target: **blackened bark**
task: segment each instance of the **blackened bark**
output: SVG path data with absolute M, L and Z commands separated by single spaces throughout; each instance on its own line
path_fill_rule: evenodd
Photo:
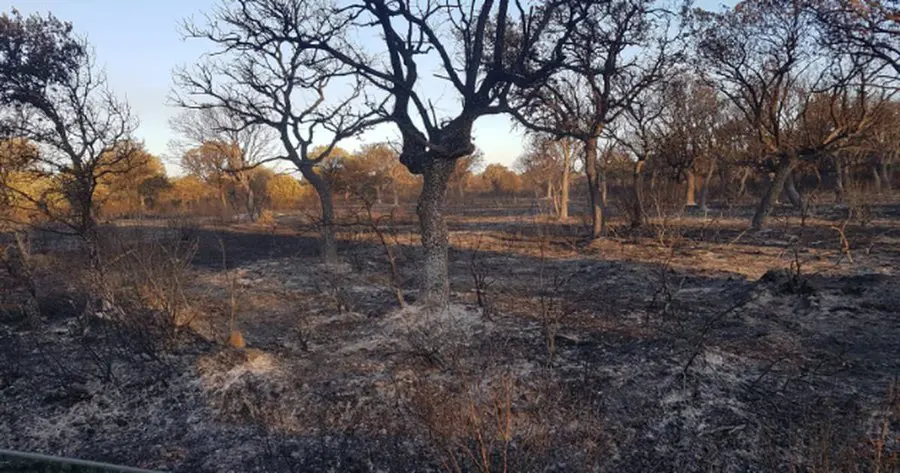
M 635 163 L 633 170 L 632 183 L 633 201 L 632 217 L 631 225 L 634 229 L 640 227 L 645 221 L 645 214 L 643 202 L 643 171 L 645 163 L 644 159 L 638 159 Z
M 759 229 L 763 228 L 774 206 L 778 196 L 784 187 L 787 180 L 790 177 L 793 166 L 793 161 L 788 158 L 782 158 L 780 162 L 770 185 L 760 202 L 752 221 L 752 229 Z
M 839 158 L 835 157 L 834 159 L 835 171 L 836 174 L 835 179 L 835 191 L 837 203 L 843 203 L 845 198 L 844 175 L 844 170 L 842 162 Z
M 873 178 L 876 192 L 880 194 L 882 193 L 882 180 L 879 172 L 878 163 L 872 165 Z
M 802 208 L 803 203 L 802 201 L 802 197 L 796 187 L 794 179 L 793 173 L 791 173 L 785 182 L 785 192 L 791 205 L 797 208 Z
M 597 138 L 591 138 L 585 144 L 585 171 L 589 192 L 590 203 L 589 210 L 592 224 L 591 237 L 596 238 L 603 234 L 604 226 L 604 211 L 600 185 L 600 173 L 598 168 L 597 149 Z
M 572 154 L 571 147 L 567 146 L 564 150 L 563 172 L 561 180 L 560 199 L 560 208 L 558 216 L 561 221 L 566 221 L 569 216 L 568 208 L 569 206 L 570 182 L 570 174 Z

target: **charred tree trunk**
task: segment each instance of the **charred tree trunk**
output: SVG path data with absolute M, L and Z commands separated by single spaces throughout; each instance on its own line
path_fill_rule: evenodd
M 330 187 L 326 179 L 316 173 L 312 165 L 304 165 L 300 167 L 301 173 L 309 182 L 315 190 L 320 202 L 321 208 L 322 257 L 325 264 L 329 265 L 337 262 L 337 252 L 335 235 L 334 230 L 335 217 L 333 199 Z
M 645 214 L 643 202 L 643 172 L 645 161 L 644 159 L 638 159 L 635 163 L 633 171 L 632 187 L 633 195 L 633 200 L 632 219 L 631 226 L 634 228 L 640 227 L 645 221 Z
M 566 221 L 569 216 L 568 208 L 569 206 L 570 182 L 570 174 L 572 154 L 571 148 L 567 146 L 564 151 L 563 171 L 561 181 L 559 211 L 558 216 L 561 221 Z
M 788 178 L 786 179 L 785 184 L 784 190 L 789 202 L 791 203 L 791 205 L 797 208 L 802 208 L 802 197 L 796 187 L 793 173 L 790 173 Z
M 448 258 L 449 234 L 443 214 L 449 179 L 455 167 L 456 161 L 452 159 L 434 159 L 425 166 L 423 176 L 423 186 L 417 206 L 424 256 L 423 268 L 424 272 L 422 295 L 420 300 L 423 304 L 441 307 L 449 305 L 449 289 Z
M 839 158 L 835 157 L 834 159 L 835 171 L 835 194 L 836 200 L 838 204 L 844 203 L 845 197 L 844 174 L 844 169 L 843 164 Z
M 872 166 L 873 179 L 876 193 L 881 194 L 883 190 L 882 180 L 880 175 L 878 163 L 874 163 Z
M 585 171 L 588 187 L 590 204 L 589 209 L 592 224 L 591 237 L 596 238 L 602 235 L 604 228 L 604 216 L 603 199 L 601 194 L 600 173 L 598 167 L 597 138 L 591 138 L 585 144 Z
M 785 183 L 785 191 L 792 206 L 798 209 L 803 217 L 807 217 L 807 211 L 806 204 L 801 193 L 798 190 L 793 172 L 791 172 Z
M 788 158 L 782 158 L 777 168 L 773 179 L 769 187 L 763 196 L 758 206 L 755 214 L 752 220 L 752 229 L 758 229 L 763 228 L 776 202 L 778 196 L 784 187 L 786 182 L 790 176 L 793 165 L 793 161 Z

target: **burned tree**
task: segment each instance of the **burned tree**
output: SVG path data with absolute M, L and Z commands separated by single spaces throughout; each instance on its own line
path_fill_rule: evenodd
M 798 0 L 755 0 L 741 3 L 739 7 L 720 13 L 697 11 L 697 51 L 701 70 L 740 112 L 754 136 L 753 150 L 759 162 L 772 171 L 773 177 L 758 206 L 752 221 L 752 228 L 763 227 L 778 196 L 786 185 L 802 212 L 806 211 L 799 195 L 792 186 L 792 172 L 798 162 L 814 160 L 835 152 L 865 131 L 872 123 L 872 112 L 882 101 L 876 85 L 877 69 L 873 69 L 872 61 L 841 51 L 825 48 L 815 27 L 813 11 L 806 2 Z
M 632 181 L 630 219 L 631 228 L 641 227 L 646 221 L 646 212 L 644 200 L 644 170 L 649 159 L 659 150 L 660 134 L 660 120 L 665 110 L 662 92 L 659 87 L 652 87 L 643 91 L 627 108 L 622 121 L 622 125 L 613 129 L 612 134 L 615 140 L 631 153 L 634 163 L 632 171 Z
M 900 0 L 823 0 L 815 6 L 816 17 L 822 29 L 824 39 L 835 49 L 849 50 L 854 54 L 867 57 L 884 64 L 893 69 L 894 80 L 900 78 Z
M 592 226 L 591 236 L 595 238 L 605 232 L 606 219 L 601 190 L 604 172 L 598 158 L 598 143 L 609 125 L 623 114 L 642 92 L 662 79 L 677 57 L 679 35 L 673 28 L 674 13 L 655 0 L 570 1 L 573 9 L 587 19 L 575 26 L 564 49 L 567 56 L 564 67 L 552 79 L 523 90 L 510 107 L 513 115 L 527 128 L 559 137 L 574 138 L 582 143 L 585 155 L 584 165 L 589 191 Z
M 373 88 L 391 99 L 390 109 L 382 111 L 382 118 L 396 125 L 402 140 L 400 160 L 412 173 L 424 175 L 423 188 L 417 207 L 424 254 L 422 303 L 444 307 L 449 301 L 448 258 L 449 237 L 443 214 L 448 181 L 458 159 L 473 153 L 472 130 L 478 117 L 506 112 L 505 98 L 513 88 L 532 86 L 547 79 L 562 61 L 564 47 L 580 13 L 560 0 L 553 0 L 527 8 L 522 2 L 505 0 L 476 2 L 420 2 L 409 0 L 367 0 L 341 3 L 330 7 L 325 22 L 328 31 L 350 31 L 346 36 L 339 36 L 309 25 L 300 31 L 288 32 L 298 45 L 310 41 L 315 47 L 354 71 Z M 441 102 L 436 85 L 447 84 L 457 103 Z M 436 62 L 438 68 L 434 79 L 423 73 L 420 68 Z M 365 38 L 368 44 L 364 45 L 353 38 Z
M 697 206 L 697 192 L 701 192 L 701 205 L 706 212 L 706 200 L 704 192 L 716 169 L 716 149 L 719 131 L 723 120 L 722 105 L 715 89 L 687 74 L 668 82 L 662 90 L 663 98 L 666 104 L 666 110 L 661 115 L 662 129 L 661 138 L 665 152 L 661 154 L 668 166 L 679 179 L 686 182 L 685 206 Z
M 279 160 L 292 163 L 317 192 L 321 209 L 322 255 L 327 264 L 337 258 L 334 230 L 335 217 L 332 192 L 328 183 L 316 169 L 331 153 L 341 141 L 358 134 L 381 120 L 376 115 L 382 104 L 367 101 L 360 79 L 352 68 L 313 47 L 307 34 L 313 34 L 317 40 L 337 40 L 345 28 L 333 23 L 327 12 L 314 2 L 294 0 L 237 1 L 225 3 L 208 16 L 206 24 L 186 23 L 183 28 L 187 38 L 205 40 L 215 47 L 197 66 L 176 71 L 175 78 L 178 88 L 173 100 L 177 105 L 190 110 L 213 110 L 230 118 L 231 123 L 215 127 L 221 132 L 244 133 L 256 127 L 266 127 L 276 133 L 281 150 L 274 157 L 255 159 L 254 165 Z
M 272 129 L 261 125 L 251 125 L 245 126 L 241 119 L 222 109 L 187 110 L 170 120 L 170 127 L 180 135 L 180 139 L 173 141 L 172 146 L 178 154 L 182 155 L 182 166 L 194 174 L 211 176 L 220 191 L 220 199 L 225 200 L 224 183 L 230 183 L 234 188 L 234 198 L 231 203 L 245 211 L 250 220 L 254 221 L 259 217 L 261 197 L 256 195 L 252 183 L 254 171 L 261 163 L 275 155 L 275 148 L 273 144 L 277 139 Z
M 569 204 L 571 175 L 575 157 L 578 152 L 578 141 L 571 139 L 563 139 L 555 140 L 543 134 L 531 133 L 528 137 L 525 152 L 517 158 L 516 165 L 523 178 L 532 180 L 536 186 L 545 186 L 547 201 L 552 203 L 555 214 L 561 221 L 566 221 L 569 216 L 568 210 Z
M 14 11 L 0 18 L 0 104 L 3 109 L 1 130 L 8 136 L 26 139 L 37 146 L 38 151 L 27 167 L 27 172 L 33 179 L 44 179 L 51 184 L 38 195 L 6 182 L 6 190 L 30 205 L 52 223 L 54 231 L 76 235 L 82 239 L 89 252 L 91 266 L 98 270 L 101 266 L 97 227 L 97 208 L 95 197 L 98 185 L 105 176 L 128 171 L 143 154 L 137 153 L 138 146 L 130 138 L 136 124 L 127 105 L 117 99 L 108 88 L 104 74 L 94 64 L 93 56 L 86 42 L 74 36 L 71 25 L 52 17 L 33 16 L 26 18 Z

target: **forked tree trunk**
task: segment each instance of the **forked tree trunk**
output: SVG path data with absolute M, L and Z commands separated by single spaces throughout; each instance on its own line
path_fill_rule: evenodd
M 598 168 L 597 151 L 597 139 L 593 138 L 586 141 L 585 146 L 585 171 L 589 192 L 590 203 L 589 210 L 592 224 L 591 237 L 596 238 L 602 235 L 604 228 L 604 211 L 600 185 L 600 173 Z
M 793 173 L 791 173 L 787 179 L 786 178 L 784 191 L 791 205 L 797 208 L 802 208 L 802 197 L 796 187 L 794 179 Z
M 553 183 L 552 179 L 547 180 L 545 199 L 548 203 L 549 208 L 553 215 L 559 215 L 559 203 L 555 195 Z
M 333 198 L 329 184 L 324 178 L 315 172 L 312 165 L 306 165 L 300 167 L 301 174 L 313 187 L 319 199 L 322 213 L 321 218 L 322 249 L 321 256 L 326 265 L 337 263 L 337 252 L 334 228 L 335 219 Z
M 563 172 L 561 177 L 560 200 L 558 217 L 562 221 L 566 221 L 569 216 L 568 208 L 569 206 L 570 182 L 570 174 L 572 155 L 572 148 L 568 144 L 564 146 Z
M 634 229 L 640 227 L 645 222 L 645 213 L 643 203 L 643 171 L 645 163 L 645 159 L 638 159 L 635 163 L 633 170 L 632 188 L 633 198 L 632 220 L 631 225 Z
M 693 171 L 689 169 L 687 172 L 687 181 L 686 204 L 688 206 L 696 206 L 696 177 Z
M 434 159 L 424 167 L 422 190 L 417 205 L 424 256 L 423 267 L 424 274 L 421 303 L 425 305 L 443 307 L 449 305 L 449 290 L 448 257 L 449 235 L 443 213 L 449 179 L 455 167 L 456 161 L 452 159 Z
M 745 168 L 740 172 L 742 173 L 740 179 L 740 184 L 737 197 L 740 199 L 745 195 L 746 191 L 746 184 L 751 174 L 751 170 L 749 168 Z
M 764 227 L 778 197 L 785 185 L 785 183 L 790 176 L 793 165 L 793 161 L 787 158 L 782 158 L 769 187 L 763 196 L 758 206 L 755 214 L 752 220 L 752 229 L 760 229 Z
M 793 206 L 799 210 L 802 217 L 808 217 L 808 209 L 807 202 L 803 199 L 803 195 L 798 190 L 793 172 L 791 172 L 785 183 L 785 190 L 791 204 Z

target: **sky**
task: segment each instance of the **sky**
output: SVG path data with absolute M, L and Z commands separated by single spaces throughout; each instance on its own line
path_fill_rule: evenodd
M 0 0 L 0 10 L 6 12 L 14 7 L 24 14 L 50 12 L 60 19 L 71 22 L 78 34 L 85 36 L 95 50 L 98 62 L 105 69 L 111 89 L 128 102 L 141 122 L 135 137 L 143 141 L 148 151 L 165 159 L 170 173 L 177 173 L 176 159 L 171 155 L 168 144 L 174 135 L 169 126 L 169 118 L 179 111 L 167 103 L 172 87 L 172 72 L 176 67 L 194 64 L 209 46 L 197 40 L 183 41 L 178 31 L 179 24 L 188 17 L 202 18 L 202 14 L 218 4 L 218 0 L 20 0 L 14 1 Z M 484 153 L 486 163 L 498 163 L 511 166 L 523 149 L 523 132 L 515 128 L 505 115 L 480 118 L 475 124 L 474 142 Z M 383 127 L 343 146 L 351 150 L 362 141 L 370 142 L 396 138 L 396 132 L 388 127 Z M 723 4 L 733 4 L 735 0 L 695 0 L 695 5 L 709 9 L 716 9 Z

